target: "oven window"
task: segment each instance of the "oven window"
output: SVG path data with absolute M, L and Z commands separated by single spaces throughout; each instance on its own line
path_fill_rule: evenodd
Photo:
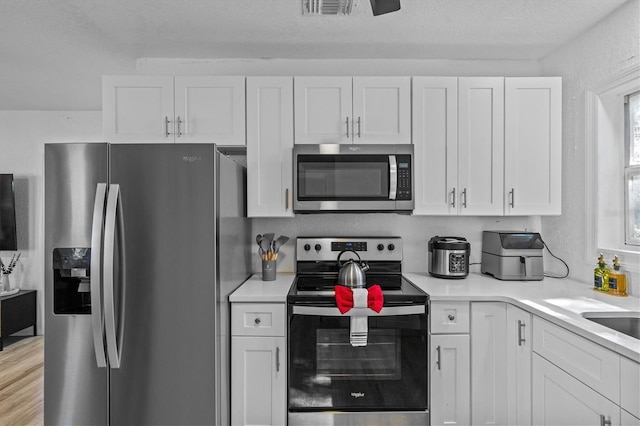
M 310 201 L 337 200 L 371 200 L 388 199 L 389 193 L 389 170 L 388 157 L 377 156 L 336 156 L 325 155 L 321 156 L 298 156 L 298 199 Z
M 316 336 L 316 347 L 317 373 L 325 377 L 330 377 L 335 380 L 399 380 L 401 376 L 401 364 L 400 351 L 401 345 L 398 330 L 394 329 L 374 329 L 369 331 L 367 346 L 358 348 L 356 352 L 349 342 L 349 331 L 345 329 L 318 329 Z
M 349 341 L 350 318 L 296 314 L 289 317 L 289 377 L 289 411 L 350 410 L 354 411 L 374 409 L 386 411 L 401 410 L 425 410 L 427 406 L 427 314 L 368 318 L 368 345 L 363 347 L 352 347 Z

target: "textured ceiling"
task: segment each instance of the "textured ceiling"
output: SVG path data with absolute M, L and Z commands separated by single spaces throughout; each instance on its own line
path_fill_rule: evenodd
M 433 59 L 539 59 L 581 34 L 628 0 L 401 0 L 402 8 L 398 12 L 374 17 L 368 0 L 356 0 L 355 12 L 349 16 L 311 16 L 302 14 L 302 0 L 56 0 L 0 0 L 0 109 L 55 109 L 88 110 L 100 109 L 100 76 L 104 74 L 135 74 L 136 58 L 264 58 L 316 59 L 371 58 Z

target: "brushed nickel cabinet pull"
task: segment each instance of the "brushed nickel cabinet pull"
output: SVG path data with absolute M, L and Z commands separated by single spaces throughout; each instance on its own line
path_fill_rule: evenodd
M 357 120 L 358 128 L 358 137 L 361 138 L 361 118 L 359 115 Z
M 526 340 L 523 336 L 523 332 L 525 325 L 524 321 L 518 320 L 518 345 L 521 346 L 526 342 Z
M 456 202 L 456 188 L 453 188 L 451 192 L 452 196 L 451 207 L 455 208 Z
M 436 363 L 438 371 L 439 370 L 441 370 L 441 347 L 439 346 L 438 345 L 436 349 L 437 353 L 437 359 Z
M 462 192 L 462 200 L 463 198 L 462 206 L 465 208 L 467 208 L 467 190 L 465 187 Z
M 600 417 L 600 426 L 611 426 L 612 424 L 610 419 L 608 420 L 606 419 L 604 415 L 601 414 Z
M 182 120 L 178 115 L 177 120 L 177 135 L 178 137 L 182 136 L 181 127 Z
M 165 116 L 165 137 L 170 137 L 168 136 L 172 133 L 169 132 L 169 125 L 170 119 L 169 121 L 168 116 Z
M 515 207 L 515 197 L 514 192 L 515 192 L 514 188 L 511 188 L 510 195 L 510 201 L 509 203 L 512 209 L 513 208 Z
M 276 372 L 279 372 L 280 370 L 280 348 L 278 347 L 276 347 Z
M 350 137 L 349 130 L 349 118 L 347 115 L 346 120 L 346 137 L 348 138 Z
M 285 191 L 285 211 L 289 210 L 290 206 L 289 205 L 289 188 L 286 188 Z

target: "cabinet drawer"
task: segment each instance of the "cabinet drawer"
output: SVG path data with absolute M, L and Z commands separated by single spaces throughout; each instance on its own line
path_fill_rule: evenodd
M 620 370 L 621 392 L 620 398 L 621 402 L 621 407 L 635 416 L 640 418 L 640 389 L 639 385 L 640 381 L 640 364 L 621 356 Z
M 232 335 L 259 336 L 285 336 L 285 304 L 236 303 L 232 303 Z
M 469 302 L 431 302 L 431 308 L 430 321 L 432 334 L 444 333 L 448 334 L 453 333 L 469 333 L 470 325 L 469 319 L 470 313 Z
M 620 404 L 620 355 L 606 349 L 601 346 L 540 318 L 534 316 L 533 323 L 533 351 L 542 356 L 568 373 L 617 404 Z

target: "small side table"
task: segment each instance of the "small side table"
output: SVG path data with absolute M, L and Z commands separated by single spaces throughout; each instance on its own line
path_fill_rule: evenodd
M 0 297 L 0 351 L 3 351 L 3 338 L 24 329 L 28 327 L 33 327 L 33 334 L 37 336 L 36 290 L 21 290 L 17 293 L 12 295 Z

